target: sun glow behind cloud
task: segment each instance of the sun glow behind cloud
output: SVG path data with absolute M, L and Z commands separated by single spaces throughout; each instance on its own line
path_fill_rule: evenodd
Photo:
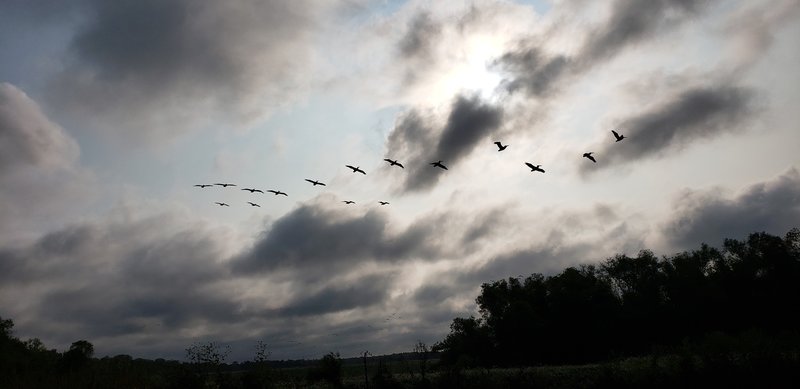
M 439 87 L 434 90 L 443 96 L 452 96 L 462 91 L 467 91 L 478 94 L 481 98 L 488 99 L 493 96 L 502 79 L 501 75 L 491 69 L 490 65 L 502 52 L 502 46 L 498 40 L 488 36 L 479 36 L 471 39 L 458 63 L 447 73 L 442 75 Z

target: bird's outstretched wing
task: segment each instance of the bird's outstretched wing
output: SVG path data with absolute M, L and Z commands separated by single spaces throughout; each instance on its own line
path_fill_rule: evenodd
M 532 163 L 526 162 L 525 161 L 525 166 L 526 164 L 529 168 L 534 169 L 535 169 L 534 165 L 530 164 Z
M 345 166 L 353 170 L 354 172 L 358 170 L 359 169 L 350 165 L 347 165 Z

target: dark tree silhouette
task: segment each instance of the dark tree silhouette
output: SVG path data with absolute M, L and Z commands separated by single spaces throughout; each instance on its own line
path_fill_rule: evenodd
M 620 254 L 604 261 L 598 266 L 570 267 L 553 276 L 534 274 L 524 279 L 512 278 L 483 284 L 477 300 L 480 318 L 455 318 L 448 336 L 434 347 L 441 352 L 441 362 L 446 365 L 464 364 L 470 366 L 518 366 L 545 363 L 579 363 L 602 360 L 614 356 L 645 354 L 660 345 L 676 345 L 688 338 L 698 338 L 720 332 L 733 334 L 752 329 L 774 335 L 800 328 L 800 237 L 800 230 L 794 228 L 782 238 L 764 233 L 753 233 L 744 241 L 727 239 L 720 250 L 703 245 L 698 249 L 659 259 L 649 250 L 640 251 L 635 258 Z

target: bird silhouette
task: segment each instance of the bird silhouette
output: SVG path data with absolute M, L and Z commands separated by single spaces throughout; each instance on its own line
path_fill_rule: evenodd
M 448 170 L 446 166 L 443 165 L 441 160 L 437 161 L 439 162 L 433 162 L 429 164 L 435 167 L 439 167 L 445 170 Z
M 221 202 L 216 202 L 214 203 L 220 206 L 225 206 L 229 207 L 229 205 L 225 203 Z
M 315 186 L 319 185 L 323 186 L 327 186 L 323 183 L 318 181 L 308 179 L 304 179 L 308 182 L 312 183 L 314 187 Z
M 365 171 L 361 170 L 360 167 L 354 167 L 350 165 L 347 165 L 345 166 L 353 170 L 353 173 L 361 173 L 365 175 L 366 175 Z
M 390 202 L 380 201 L 378 202 L 382 205 L 388 205 L 389 203 Z
M 502 145 L 500 141 L 494 142 L 494 144 L 498 146 L 498 151 L 502 151 L 506 149 L 509 145 Z
M 344 201 L 341 201 L 344 203 L 349 205 L 351 204 L 355 204 L 355 202 L 353 201 L 348 200 Z
M 593 152 L 588 152 L 583 154 L 583 157 L 587 158 L 593 162 L 595 163 L 597 162 L 596 159 L 592 156 Z
M 215 183 L 214 185 L 225 187 L 232 186 L 236 186 L 235 184 L 225 183 Z
M 528 162 L 525 162 L 525 166 L 526 165 L 531 168 L 531 172 L 538 171 L 545 173 L 545 169 L 544 171 L 540 166 L 542 165 L 534 165 Z
M 248 201 L 247 203 L 254 207 L 259 207 L 261 206 L 255 203 L 251 202 Z
M 244 188 L 240 190 L 247 191 L 249 191 L 251 194 L 255 192 L 258 192 L 263 194 L 264 192 L 258 189 L 250 188 Z
M 198 187 L 203 188 L 214 186 L 211 184 L 196 184 L 198 185 L 194 185 L 194 187 Z
M 404 168 L 404 166 L 396 160 L 392 160 L 387 158 L 383 160 L 387 162 L 391 165 L 389 166 L 399 166 L 400 168 Z
M 621 141 L 626 138 L 624 137 L 626 136 L 618 134 L 615 130 L 613 130 L 611 131 L 616 139 L 615 143 Z
M 288 196 L 285 192 L 274 190 L 267 190 L 267 192 L 270 192 L 275 194 L 276 195 L 283 195 L 288 197 Z

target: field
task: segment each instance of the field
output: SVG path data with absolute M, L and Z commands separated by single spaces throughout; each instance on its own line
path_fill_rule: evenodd
M 800 357 L 795 353 L 780 355 L 750 355 L 746 354 L 708 355 L 675 354 L 629 358 L 598 364 L 479 369 L 439 369 L 435 363 L 431 364 L 433 368 L 423 381 L 418 369 L 418 361 L 395 361 L 379 365 L 373 361 L 368 364 L 369 388 L 598 388 L 611 387 L 618 388 L 729 387 L 795 387 L 800 381 Z M 275 388 L 366 388 L 363 366 L 353 365 L 342 366 L 342 386 L 321 381 L 314 383 L 307 380 L 310 369 L 306 367 L 274 369 L 272 382 Z

